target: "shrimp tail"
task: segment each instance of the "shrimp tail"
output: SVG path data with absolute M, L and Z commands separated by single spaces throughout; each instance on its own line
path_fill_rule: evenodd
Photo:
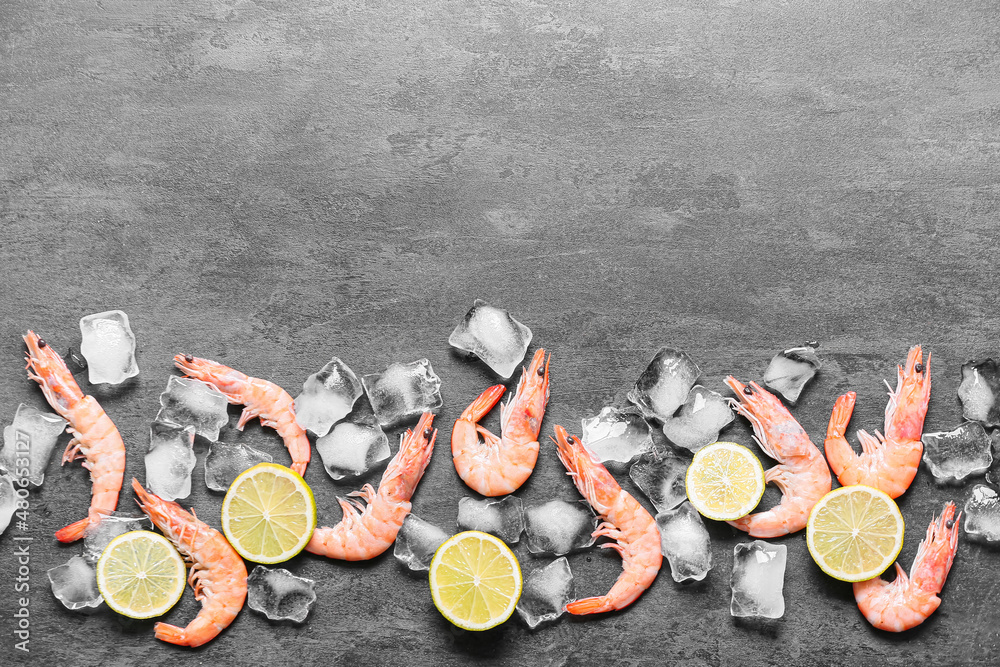
M 175 645 L 182 645 L 186 644 L 186 633 L 184 628 L 179 627 L 165 623 L 159 622 L 155 624 L 154 629 L 156 638 Z
M 506 387 L 501 384 L 489 387 L 463 411 L 462 418 L 475 422 L 480 421 L 484 416 L 490 412 L 506 391 Z
M 83 538 L 87 529 L 91 525 L 92 519 L 90 515 L 88 517 L 75 522 L 55 532 L 55 536 L 57 540 L 63 543 L 71 543 Z
M 569 613 L 576 615 L 583 615 L 601 613 L 613 610 L 614 606 L 609 602 L 606 596 L 596 596 L 577 600 L 567 604 L 565 610 Z

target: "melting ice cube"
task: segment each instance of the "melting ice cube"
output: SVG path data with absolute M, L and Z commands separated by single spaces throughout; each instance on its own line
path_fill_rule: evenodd
M 117 384 L 140 373 L 135 358 L 136 339 L 129 326 L 128 316 L 122 311 L 116 310 L 85 316 L 80 320 L 82 339 L 80 350 L 87 362 L 90 384 L 106 383 Z
M 732 594 L 731 613 L 733 617 L 749 617 L 780 618 L 784 614 L 783 583 L 787 551 L 786 545 L 772 544 L 759 540 L 748 543 L 740 543 L 735 546 L 733 571 L 731 581 Z
M 982 424 L 975 422 L 965 422 L 953 431 L 948 432 L 924 433 L 921 439 L 924 447 L 923 462 L 939 484 L 960 484 L 967 476 L 982 474 L 989 468 L 993 460 L 991 448 L 991 441 Z
M 809 345 L 785 350 L 773 357 L 763 377 L 763 382 L 768 388 L 781 394 L 791 405 L 795 405 L 803 389 L 816 374 L 821 365 L 815 349 Z
M 656 514 L 656 522 L 660 532 L 662 553 L 669 562 L 673 579 L 678 582 L 693 580 L 699 581 L 705 578 L 712 565 L 711 543 L 709 534 L 700 515 L 689 502 L 685 501 L 678 508 Z
M 451 334 L 448 343 L 454 347 L 477 356 L 499 375 L 505 379 L 509 379 L 523 359 L 532 338 L 530 329 L 513 318 L 507 310 L 492 306 L 481 300 L 477 299 L 462 321 Z
M 68 610 L 84 610 L 99 607 L 104 601 L 97 587 L 95 566 L 82 556 L 73 556 L 67 563 L 48 570 L 47 574 L 50 581 L 53 593 Z
M 43 483 L 45 470 L 59 436 L 63 433 L 68 422 L 55 414 L 42 411 L 23 403 L 18 406 L 13 423 L 4 429 L 4 444 L 1 463 L 10 471 L 14 472 L 28 470 L 28 481 L 37 487 Z
M 212 441 L 218 441 L 220 429 L 228 423 L 229 417 L 227 408 L 228 402 L 226 396 L 213 386 L 196 379 L 170 376 L 165 392 L 160 394 L 159 400 L 162 407 L 156 417 L 156 421 L 173 423 L 182 426 L 193 426 L 198 434 Z
M 0 536 L 6 530 L 17 508 L 17 496 L 14 484 L 14 478 L 0 467 Z
M 995 490 L 985 485 L 980 484 L 974 487 L 971 494 L 964 507 L 965 521 L 965 532 L 975 541 L 991 543 L 1000 543 L 1000 498 Z
M 584 446 L 598 457 L 602 463 L 619 464 L 627 463 L 639 455 L 652 450 L 653 444 L 648 423 L 639 415 L 620 411 L 613 407 L 604 407 L 597 416 L 582 420 L 582 437 Z
M 489 499 L 477 500 L 467 497 L 460 498 L 457 522 L 460 529 L 467 530 L 476 530 L 492 534 L 510 544 L 517 543 L 524 528 L 524 516 L 522 502 L 517 496 L 508 495 L 500 499 Z
M 434 525 L 412 514 L 407 515 L 397 535 L 394 548 L 394 557 L 411 570 L 416 571 L 427 571 L 437 549 L 449 536 L 446 532 Z
M 717 441 L 721 430 L 734 421 L 735 415 L 729 404 L 723 396 L 700 385 L 695 385 L 676 416 L 663 422 L 663 434 L 674 444 L 694 452 L 707 445 Z
M 311 607 L 317 598 L 315 591 L 315 584 L 313 580 L 296 576 L 282 568 L 268 568 L 258 564 L 247 578 L 247 603 L 250 608 L 265 615 L 270 620 L 289 620 L 299 623 L 304 622 L 309 613 Z
M 334 357 L 319 371 L 309 376 L 304 383 L 302 391 L 295 399 L 294 404 L 296 419 L 299 426 L 318 436 L 325 436 L 337 421 L 341 420 L 351 412 L 355 402 L 363 392 L 362 384 L 354 372 L 339 357 Z
M 524 582 L 521 596 L 516 607 L 518 613 L 530 629 L 534 629 L 542 624 L 555 620 L 564 613 L 566 604 L 574 599 L 573 575 L 566 557 L 560 557 L 547 565 L 531 573 Z
M 145 457 L 146 479 L 146 487 L 164 500 L 173 500 L 187 498 L 191 490 L 191 475 L 197 459 L 193 449 L 195 431 L 194 427 L 158 422 L 153 422 L 150 431 L 150 443 L 148 452 Z
M 983 360 L 966 362 L 962 367 L 962 381 L 958 390 L 958 395 L 963 407 L 963 415 L 966 420 L 982 422 L 985 426 L 992 427 L 1000 426 L 1000 404 L 996 401 L 1000 385 L 1000 367 L 994 359 L 989 358 Z
M 408 364 L 396 363 L 389 366 L 383 373 L 367 375 L 362 378 L 362 382 L 378 421 L 383 427 L 393 426 L 420 415 L 424 412 L 437 410 L 443 403 L 440 392 L 441 381 L 434 372 L 429 361 L 425 358 Z
M 88 525 L 84 540 L 84 557 L 93 562 L 97 561 L 109 543 L 116 537 L 127 532 L 142 530 L 152 530 L 152 521 L 146 516 L 128 516 L 118 512 L 113 513 L 102 516 L 100 523 Z
M 269 454 L 239 443 L 230 443 L 218 441 L 211 444 L 205 459 L 205 471 L 204 475 L 206 486 L 210 489 L 216 491 L 226 491 L 237 477 L 246 470 L 262 462 L 273 462 L 273 457 Z
M 631 466 L 629 474 L 633 481 L 646 496 L 659 513 L 675 508 L 686 499 L 685 477 L 690 462 L 669 451 L 659 452 L 651 452 L 644 454 Z
M 316 448 L 322 459 L 325 469 L 332 479 L 336 480 L 364 475 L 390 457 L 388 438 L 379 425 L 367 400 L 363 399 L 356 404 L 354 409 L 346 419 L 336 424 L 331 432 L 316 440 Z
M 562 500 L 553 500 L 540 505 L 524 508 L 524 526 L 529 552 L 537 554 L 549 554 L 559 556 L 591 546 L 596 538 L 591 534 L 596 530 L 598 521 L 596 515 L 582 503 Z
M 637 405 L 647 417 L 664 421 L 670 418 L 684 402 L 700 374 L 700 369 L 686 353 L 669 347 L 661 347 L 628 394 L 628 400 Z

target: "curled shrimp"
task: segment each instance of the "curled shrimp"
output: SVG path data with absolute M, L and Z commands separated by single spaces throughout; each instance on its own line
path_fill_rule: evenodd
M 538 437 L 542 419 L 549 397 L 549 365 L 544 349 L 538 349 L 534 355 L 531 364 L 523 372 L 513 399 L 506 404 L 501 404 L 501 436 L 498 437 L 477 423 L 494 407 L 506 390 L 503 385 L 496 385 L 487 389 L 464 411 L 456 422 L 452 434 L 452 454 L 457 473 L 469 487 L 485 496 L 500 496 L 510 494 L 519 488 L 533 472 L 539 449 Z
M 862 446 L 862 454 L 857 455 L 844 436 L 855 405 L 856 393 L 852 391 L 839 397 L 835 403 L 827 431 L 824 448 L 829 465 L 843 486 L 861 484 L 877 488 L 896 499 L 906 491 L 917 473 L 921 460 L 923 448 L 921 437 L 931 389 L 930 352 L 925 366 L 922 362 L 921 346 L 915 345 L 909 351 L 905 366 L 897 366 L 897 388 L 889 393 L 889 401 L 885 410 L 885 435 L 877 431 L 874 436 L 861 429 L 857 434 Z
M 623 570 L 607 595 L 579 599 L 566 605 L 566 612 L 579 615 L 599 613 L 623 609 L 636 600 L 653 583 L 662 564 L 660 535 L 654 518 L 628 492 L 624 491 L 601 463 L 583 445 L 578 438 L 568 435 L 564 428 L 558 425 L 554 427 L 559 459 L 563 463 L 577 488 L 603 520 L 593 535 L 597 537 L 607 537 L 616 540 L 599 546 L 613 549 L 621 555 Z
M 118 429 L 93 396 L 84 395 L 62 358 L 31 330 L 23 338 L 28 349 L 26 356 L 28 376 L 39 384 L 50 406 L 69 422 L 69 430 L 73 437 L 62 456 L 62 464 L 78 459 L 84 459 L 83 466 L 91 472 L 92 496 L 88 516 L 57 531 L 55 535 L 60 542 L 72 542 L 84 537 L 87 529 L 100 523 L 102 516 L 116 510 L 125 468 L 125 447 Z
M 179 353 L 174 358 L 175 365 L 188 377 L 196 378 L 213 386 L 223 393 L 231 403 L 245 406 L 237 425 L 241 431 L 247 422 L 258 416 L 263 426 L 275 429 L 282 438 L 292 458 L 291 469 L 303 476 L 310 460 L 311 450 L 308 438 L 304 430 L 296 422 L 294 411 L 294 400 L 284 389 L 269 381 L 249 376 L 217 362 Z
M 738 400 L 730 399 L 731 404 L 737 412 L 749 420 L 754 430 L 755 440 L 763 451 L 780 463 L 765 472 L 765 482 L 775 482 L 783 495 L 779 504 L 766 511 L 747 516 L 727 523 L 755 537 L 776 537 L 798 531 L 805 527 L 811 510 L 815 503 L 831 490 L 832 478 L 823 455 L 811 441 L 808 435 L 779 399 L 754 382 L 744 385 L 731 376 L 724 381 L 737 394 Z
M 942 600 L 937 596 L 942 590 L 951 568 L 957 549 L 961 512 L 955 517 L 955 503 L 947 502 L 940 517 L 932 519 L 924 539 L 920 544 L 909 575 L 896 563 L 897 577 L 890 583 L 879 577 L 853 584 L 854 595 L 861 612 L 874 627 L 891 632 L 901 632 L 922 624 L 939 606 Z
M 198 519 L 193 510 L 189 513 L 175 502 L 167 501 L 145 490 L 134 477 L 132 483 L 140 508 L 175 546 L 187 562 L 191 564 L 188 580 L 202 606 L 196 617 L 184 628 L 161 622 L 154 624 L 155 637 L 169 643 L 192 647 L 200 646 L 210 641 L 230 625 L 242 608 L 247 595 L 247 572 L 244 562 L 222 534 Z
M 348 495 L 364 499 L 365 503 L 355 499 L 338 498 L 344 517 L 335 527 L 318 527 L 304 549 L 315 554 L 348 561 L 368 560 L 381 554 L 392 545 L 411 507 L 410 500 L 430 460 L 437 433 L 431 426 L 434 416 L 432 412 L 424 412 L 413 431 L 407 430 L 401 439 L 400 449 L 387 466 L 377 491 L 369 484 Z

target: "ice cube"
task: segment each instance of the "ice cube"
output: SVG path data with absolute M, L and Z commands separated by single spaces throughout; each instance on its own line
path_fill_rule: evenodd
M 596 538 L 591 534 L 597 529 L 598 519 L 590 508 L 582 503 L 562 500 L 553 500 L 540 505 L 524 508 L 524 526 L 529 552 L 537 554 L 548 554 L 559 556 L 591 546 Z
M 732 592 L 731 613 L 733 617 L 747 617 L 780 618 L 784 614 L 783 583 L 787 551 L 787 546 L 756 540 L 749 543 L 738 543 L 734 549 L 734 562 L 731 583 Z
M 0 466 L 0 536 L 6 530 L 17 508 L 17 495 L 13 477 Z
M 96 579 L 96 571 L 94 565 L 82 556 L 73 556 L 67 563 L 58 566 L 47 571 L 53 593 L 68 610 L 84 610 L 99 607 L 103 602 L 103 598 L 98 589 Z
M 663 434 L 674 444 L 694 452 L 707 445 L 717 441 L 721 430 L 734 421 L 735 417 L 733 410 L 723 396 L 700 385 L 695 385 L 675 417 L 665 420 L 663 426 Z
M 646 417 L 664 421 L 670 418 L 685 401 L 700 374 L 700 369 L 686 353 L 669 347 L 661 347 L 628 394 L 628 400 L 637 405 Z
M 166 389 L 159 397 L 161 408 L 156 417 L 156 421 L 173 423 L 182 426 L 193 426 L 198 434 L 211 441 L 218 441 L 220 429 L 229 422 L 227 397 L 213 386 L 196 379 L 171 376 L 168 380 Z
M 384 427 L 396 425 L 419 415 L 426 411 L 434 411 L 441 407 L 443 403 L 440 392 L 441 381 L 434 372 L 428 359 L 424 358 L 408 364 L 396 363 L 389 366 L 383 373 L 367 375 L 361 379 L 378 422 Z
M 939 484 L 959 484 L 968 476 L 981 474 L 988 470 L 993 460 L 991 448 L 991 441 L 982 424 L 972 421 L 961 424 L 956 430 L 948 432 L 924 433 L 921 439 L 924 447 L 923 460 L 929 470 Z
M 492 534 L 510 544 L 517 543 L 524 528 L 524 515 L 522 501 L 516 496 L 509 495 L 499 499 L 488 498 L 480 500 L 464 497 L 460 499 L 457 522 L 460 529 L 467 530 L 476 530 Z
M 247 603 L 250 608 L 265 615 L 268 619 L 276 621 L 289 620 L 299 623 L 305 622 L 312 605 L 316 600 L 315 584 L 313 580 L 296 576 L 282 568 L 268 568 L 258 564 L 247 578 Z
M 454 347 L 477 356 L 502 378 L 509 379 L 523 359 L 532 338 L 530 329 L 513 318 L 507 310 L 493 306 L 477 298 L 473 306 L 451 334 L 448 343 Z
M 380 427 L 374 415 L 367 399 L 361 399 L 348 417 L 335 425 L 330 433 L 317 439 L 316 448 L 330 477 L 335 480 L 364 475 L 389 458 L 391 453 L 386 435 Z
M 763 376 L 763 381 L 766 387 L 781 394 L 790 405 L 795 405 L 803 389 L 816 374 L 821 365 L 815 349 L 809 345 L 785 350 L 774 356 Z
M 362 384 L 354 372 L 339 357 L 334 357 L 319 371 L 309 376 L 304 383 L 302 391 L 295 399 L 294 406 L 297 424 L 319 437 L 327 435 L 334 424 L 342 419 L 350 413 L 356 401 L 363 392 Z
M 545 623 L 553 621 L 565 612 L 565 606 L 575 598 L 572 572 L 568 560 L 561 556 L 544 567 L 533 571 L 524 582 L 521 595 L 516 606 L 517 612 L 531 630 Z
M 712 558 L 710 536 L 699 513 L 689 502 L 685 501 L 675 509 L 656 514 L 656 522 L 660 533 L 662 554 L 669 562 L 673 579 L 677 582 L 692 580 L 698 581 L 703 580 L 712 566 Z
M 244 471 L 262 462 L 273 462 L 273 458 L 270 454 L 259 451 L 247 445 L 217 441 L 211 444 L 205 459 L 205 470 L 204 475 L 206 486 L 211 490 L 224 492 L 228 490 L 233 481 Z
M 641 454 L 652 450 L 653 446 L 649 425 L 642 416 L 622 411 L 610 406 L 602 409 L 597 416 L 582 420 L 582 438 L 584 446 L 598 457 L 601 462 L 616 467 L 616 464 L 625 464 Z
M 684 459 L 670 451 L 644 453 L 630 468 L 629 475 L 638 488 L 644 493 L 658 512 L 665 512 L 676 507 L 686 499 L 685 478 L 690 461 Z
M 995 359 L 989 358 L 977 361 L 969 361 L 961 367 L 962 381 L 958 390 L 958 396 L 963 406 L 963 415 L 966 420 L 982 422 L 986 427 L 993 427 L 1000 426 L 1000 404 L 995 400 L 1000 389 L 1000 367 Z
M 68 422 L 55 414 L 41 411 L 22 402 L 18 407 L 12 424 L 4 428 L 4 443 L 1 464 L 14 474 L 27 470 L 28 480 L 32 485 L 39 486 L 44 482 L 44 474 L 52 452 L 60 435 L 64 432 Z
M 118 512 L 113 513 L 102 516 L 100 523 L 89 525 L 85 533 L 84 544 L 84 557 L 93 562 L 97 561 L 109 543 L 116 537 L 127 532 L 142 530 L 152 530 L 152 521 L 146 516 L 128 516 Z
M 395 541 L 394 552 L 394 557 L 413 571 L 427 571 L 437 549 L 449 536 L 445 531 L 411 513 L 406 516 Z
M 164 500 L 173 500 L 187 498 L 191 490 L 191 474 L 196 463 L 196 458 L 193 448 L 195 430 L 194 426 L 181 426 L 174 424 L 159 422 L 153 422 L 150 429 L 150 445 L 145 457 L 146 479 L 146 487 Z
M 987 482 L 995 487 L 1000 487 L 1000 430 L 994 430 L 990 437 L 992 446 L 993 462 L 985 474 L 985 478 Z
M 1000 498 L 995 490 L 985 485 L 979 484 L 974 487 L 964 507 L 965 521 L 965 532 L 975 541 L 991 543 L 1000 543 Z
M 102 383 L 119 384 L 125 380 L 138 374 L 139 370 L 135 360 L 136 339 L 129 326 L 128 316 L 122 311 L 116 310 L 85 316 L 80 320 L 82 339 L 80 350 L 87 362 L 90 384 Z

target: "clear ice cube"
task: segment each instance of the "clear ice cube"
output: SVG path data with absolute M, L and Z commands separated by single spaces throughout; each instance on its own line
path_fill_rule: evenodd
M 531 553 L 561 556 L 591 546 L 596 538 L 591 534 L 596 530 L 598 522 L 597 517 L 590 508 L 582 503 L 562 500 L 553 500 L 543 504 L 524 508 L 524 527 L 528 549 Z
M 0 535 L 2 535 L 9 525 L 12 518 L 17 508 L 17 495 L 13 477 L 0 466 Z
M 637 405 L 646 417 L 664 421 L 670 418 L 685 401 L 701 372 L 696 363 L 684 352 L 668 347 L 661 347 L 628 394 L 628 400 Z
M 783 584 L 787 552 L 787 546 L 756 540 L 749 543 L 738 543 L 734 549 L 734 562 L 731 583 L 732 592 L 731 613 L 733 617 L 747 617 L 780 618 L 784 612 Z
M 477 298 L 471 308 L 449 337 L 449 344 L 458 349 L 477 356 L 502 378 L 509 379 L 522 361 L 532 338 L 532 334 L 529 328 L 513 318 L 507 310 L 493 306 Z
M 60 435 L 64 432 L 68 422 L 55 414 L 41 411 L 31 406 L 21 403 L 18 408 L 12 424 L 4 428 L 4 446 L 0 463 L 10 471 L 16 474 L 26 469 L 28 473 L 28 480 L 32 485 L 39 486 L 43 483 L 45 470 Z
M 150 429 L 150 445 L 145 457 L 146 479 L 146 488 L 166 501 L 187 498 L 191 490 L 191 475 L 196 463 L 196 458 L 193 448 L 195 427 L 158 422 L 153 422 Z
M 467 530 L 476 530 L 492 534 L 510 544 L 517 543 L 524 528 L 524 515 L 522 501 L 516 496 L 509 495 L 499 499 L 488 499 L 477 500 L 467 497 L 460 498 L 457 522 L 460 529 Z
M 816 374 L 821 365 L 815 349 L 809 345 L 785 350 L 774 356 L 763 376 L 763 381 L 766 387 L 781 394 L 789 404 L 795 405 L 804 388 Z
M 83 610 L 96 608 L 104 602 L 97 586 L 95 566 L 82 556 L 73 556 L 67 563 L 48 570 L 47 573 L 54 596 L 69 610 Z
M 712 558 L 710 537 L 700 514 L 689 502 L 685 501 L 675 509 L 659 513 L 655 517 L 660 532 L 662 553 L 669 563 L 673 579 L 677 582 L 692 580 L 698 581 L 703 580 L 712 566 Z
M 662 430 L 665 436 L 674 444 L 694 452 L 718 440 L 720 432 L 736 418 L 730 405 L 723 396 L 700 385 L 695 385 L 691 390 L 686 401 L 680 408 L 676 416 L 664 421 Z
M 629 475 L 638 488 L 644 493 L 659 513 L 673 509 L 687 499 L 685 483 L 685 478 L 690 461 L 684 459 L 670 451 L 644 453 L 630 468 Z
M 555 620 L 565 612 L 565 605 L 575 599 L 572 573 L 568 560 L 561 556 L 544 567 L 534 571 L 525 579 L 520 597 L 516 606 L 517 612 L 530 629 L 535 629 L 541 625 Z
M 342 419 L 351 412 L 356 401 L 363 392 L 362 384 L 354 372 L 339 357 L 334 357 L 319 371 L 309 376 L 304 383 L 302 391 L 295 399 L 294 404 L 296 419 L 298 425 L 319 437 L 327 435 L 334 424 Z
M 990 437 L 992 445 L 993 462 L 985 475 L 986 482 L 996 487 L 1000 488 L 1000 430 L 994 430 Z
M 967 534 L 975 541 L 990 543 L 1000 543 L 1000 500 L 996 491 L 988 486 L 980 484 L 974 487 L 970 496 L 964 505 L 965 522 L 964 527 Z
M 387 436 L 378 424 L 368 400 L 364 399 L 358 401 L 350 415 L 335 425 L 330 433 L 316 440 L 316 448 L 330 477 L 335 480 L 364 475 L 389 458 L 391 453 Z
M 424 358 L 408 364 L 394 363 L 381 373 L 363 376 L 362 382 L 375 415 L 380 425 L 386 427 L 396 425 L 418 416 L 426 411 L 436 411 L 443 403 L 440 391 L 441 381 L 434 372 L 428 359 Z
M 601 462 L 612 465 L 625 464 L 641 454 L 652 450 L 653 446 L 649 425 L 642 416 L 622 411 L 610 406 L 602 409 L 596 417 L 582 419 L 582 438 L 584 446 L 599 458 Z
M 140 373 L 135 358 L 136 339 L 130 328 L 128 316 L 122 311 L 116 310 L 85 316 L 80 320 L 82 339 L 80 350 L 87 362 L 90 384 L 104 383 L 117 384 Z
M 269 454 L 240 443 L 232 443 L 217 441 L 210 445 L 204 464 L 205 468 L 204 477 L 206 485 L 210 490 L 226 492 L 238 475 L 261 462 L 273 462 L 273 457 Z
M 968 476 L 981 474 L 988 470 L 993 460 L 991 441 L 981 423 L 970 421 L 949 432 L 924 433 L 921 439 L 924 447 L 923 460 L 928 469 L 939 484 L 959 484 Z
M 171 376 L 164 392 L 160 394 L 159 400 L 162 407 L 154 420 L 183 426 L 193 426 L 197 434 L 211 441 L 217 441 L 222 427 L 229 422 L 228 403 L 226 396 L 213 386 L 196 379 Z
M 258 564 L 247 578 L 247 603 L 250 608 L 265 615 L 268 619 L 276 621 L 285 620 L 301 623 L 305 621 L 312 605 L 316 601 L 315 584 L 313 580 L 296 576 L 282 568 L 269 568 Z
M 97 561 L 109 543 L 116 537 L 127 532 L 142 530 L 152 530 L 152 521 L 146 516 L 128 516 L 118 512 L 113 513 L 102 516 L 100 523 L 88 526 L 84 539 L 84 557 L 93 562 Z
M 427 571 L 437 549 L 449 536 L 445 531 L 411 513 L 407 515 L 396 537 L 394 548 L 394 557 L 413 571 Z
M 997 396 L 1000 391 L 1000 367 L 994 359 L 989 358 L 983 360 L 966 362 L 961 368 L 962 380 L 958 390 L 958 395 L 963 407 L 963 415 L 966 420 L 982 422 L 987 427 L 1000 426 L 1000 405 L 997 401 Z

